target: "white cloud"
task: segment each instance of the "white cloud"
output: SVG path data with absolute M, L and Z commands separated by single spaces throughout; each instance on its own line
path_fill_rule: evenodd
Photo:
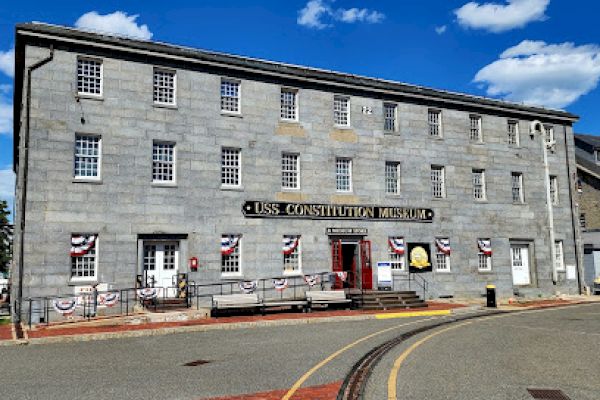
M 0 134 L 11 134 L 13 126 L 13 108 L 11 103 L 4 98 L 0 97 Z
M 12 78 L 14 77 L 14 47 L 6 52 L 0 51 L 0 71 Z
M 305 7 L 298 12 L 297 23 L 308 28 L 323 29 L 332 26 L 332 22 L 337 21 L 347 23 L 355 23 L 360 22 L 371 23 L 379 23 L 386 17 L 383 13 L 365 8 L 353 8 L 347 9 L 341 8 L 333 9 L 330 5 L 330 1 L 326 0 L 311 0 L 306 3 Z
M 139 15 L 128 15 L 124 12 L 120 11 L 116 11 L 110 14 L 100 15 L 94 10 L 83 15 L 75 22 L 75 26 L 78 28 L 120 35 L 142 39 L 151 39 L 153 35 L 146 24 L 139 25 L 135 22 Z
M 586 45 L 576 46 L 572 43 L 568 42 L 560 44 L 547 44 L 542 41 L 534 41 L 526 40 L 504 51 L 497 60 L 479 70 L 474 78 L 474 82 L 484 85 L 488 95 L 501 97 L 507 100 L 554 108 L 564 108 L 592 90 L 597 86 L 600 75 L 600 47 L 596 45 Z
M 13 203 L 14 195 L 15 175 L 12 170 L 11 166 L 7 166 L 0 170 L 0 200 L 7 200 L 10 206 Z
M 439 26 L 435 27 L 435 32 L 440 35 L 446 32 L 447 28 L 446 24 L 441 26 Z
M 481 4 L 476 2 L 470 2 L 457 9 L 454 11 L 460 25 L 467 28 L 481 29 L 496 33 L 523 27 L 530 22 L 535 21 L 540 21 L 546 19 L 545 12 L 550 0 L 506 0 L 506 4 L 490 3 Z

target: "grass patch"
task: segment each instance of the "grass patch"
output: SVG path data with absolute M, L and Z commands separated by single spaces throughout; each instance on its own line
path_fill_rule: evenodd
M 7 318 L 0 318 L 0 325 L 6 325 L 10 324 L 11 321 L 9 317 L 5 317 Z

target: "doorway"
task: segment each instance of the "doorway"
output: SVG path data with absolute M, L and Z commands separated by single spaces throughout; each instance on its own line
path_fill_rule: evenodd
M 333 285 L 333 289 L 352 288 L 372 289 L 371 247 L 370 241 L 359 239 L 354 239 L 345 238 L 341 239 L 331 239 L 332 249 L 332 272 L 344 272 L 346 276 L 345 280 L 337 278 Z
M 144 242 L 143 249 L 143 268 L 147 284 L 152 287 L 163 288 L 164 296 L 169 297 L 176 297 L 177 291 L 175 280 L 178 272 L 179 258 L 179 242 Z
M 511 244 L 510 251 L 511 249 L 511 263 L 513 282 L 513 286 L 526 286 L 531 285 L 531 275 L 529 259 L 529 246 L 525 244 Z

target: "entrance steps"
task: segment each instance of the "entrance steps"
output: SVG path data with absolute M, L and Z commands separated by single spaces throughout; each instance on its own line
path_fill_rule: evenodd
M 401 308 L 409 309 L 410 308 L 419 308 L 428 307 L 427 303 L 418 296 L 415 291 L 382 291 L 370 290 L 362 291 L 358 289 L 347 289 L 347 296 L 352 299 L 354 303 L 361 309 L 376 310 L 385 310 Z

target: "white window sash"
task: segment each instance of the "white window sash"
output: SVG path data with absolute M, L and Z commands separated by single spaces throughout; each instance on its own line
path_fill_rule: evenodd
M 77 85 L 77 90 L 78 96 L 87 97 L 94 97 L 101 98 L 103 95 L 103 60 L 94 58 L 86 57 L 77 57 L 77 69 L 76 73 Z M 91 79 L 98 79 L 87 75 L 79 74 L 79 62 L 91 62 L 99 64 L 99 69 L 100 75 L 98 81 L 99 93 L 92 93 L 88 91 L 81 91 L 79 87 L 79 77 Z
M 155 68 L 153 74 L 153 97 L 155 97 L 155 92 L 161 89 L 172 92 L 172 102 L 168 102 L 158 100 L 155 98 L 153 98 L 154 104 L 158 105 L 177 106 L 177 75 L 176 71 L 158 68 Z M 157 74 L 163 74 L 172 75 L 173 84 L 172 88 L 168 86 L 157 84 L 155 79 Z

